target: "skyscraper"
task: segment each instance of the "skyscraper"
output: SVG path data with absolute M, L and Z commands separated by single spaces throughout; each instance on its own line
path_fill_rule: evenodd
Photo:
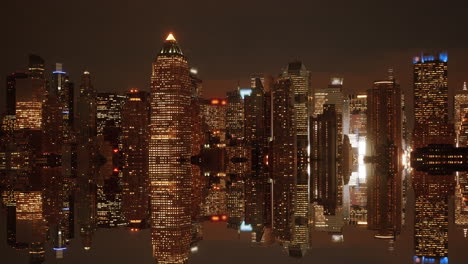
M 109 142 L 113 146 L 119 145 L 119 136 L 121 132 L 122 114 L 122 108 L 126 98 L 122 95 L 114 93 L 98 93 L 96 97 L 96 108 L 97 136 L 103 136 L 104 140 Z
M 190 161 L 191 157 L 191 123 L 190 106 L 192 91 L 187 60 L 173 35 L 169 34 L 156 58 L 153 63 L 151 81 L 151 100 L 149 158 L 149 170 L 150 182 L 152 233 L 153 256 L 160 263 L 185 263 L 188 259 L 191 237 L 191 218 L 190 214 L 192 174 Z
M 448 54 L 443 52 L 436 54 L 423 54 L 413 59 L 414 67 L 414 99 L 415 129 L 422 129 L 423 124 L 435 123 L 440 124 L 447 123 L 449 119 L 448 114 Z M 415 135 L 417 133 L 424 137 L 429 131 L 415 131 Z M 435 133 L 436 129 L 431 132 Z
M 374 87 L 367 92 L 368 112 L 368 118 L 367 122 L 368 126 L 368 149 L 367 154 L 372 163 L 370 167 L 372 171 L 368 178 L 368 196 L 367 200 L 368 212 L 368 228 L 377 231 L 376 237 L 392 237 L 394 233 L 399 233 L 401 228 L 402 192 L 402 166 L 401 162 L 402 150 L 402 134 L 401 91 L 399 85 L 394 80 L 386 81 L 374 81 Z
M 294 229 L 293 244 L 308 244 L 308 220 L 310 216 L 309 207 L 310 196 L 309 193 L 309 182 L 310 178 L 309 171 L 310 167 L 309 158 L 309 119 L 313 112 L 313 101 L 312 103 L 313 94 L 310 77 L 310 73 L 302 62 L 298 61 L 290 62 L 282 75 L 283 78 L 290 78 L 294 95 L 294 121 L 296 124 L 296 140 L 295 140 L 297 155 L 297 164 L 295 193 L 294 208 Z
M 467 117 L 468 113 L 468 92 L 467 83 L 465 82 L 462 90 L 456 92 L 454 99 L 454 114 L 455 132 L 457 135 L 457 146 L 466 146 L 468 143 L 468 131 L 465 130 L 464 121 Z
M 415 121 L 413 137 L 413 148 L 416 152 L 430 144 L 440 144 L 432 146 L 439 152 L 436 148 L 453 145 L 455 141 L 453 125 L 448 123 L 448 67 L 448 57 L 446 53 L 440 53 L 435 55 L 426 54 L 420 57 L 414 57 L 414 101 Z M 416 203 L 415 208 L 415 226 L 414 233 L 416 262 L 423 257 L 427 257 L 442 260 L 448 257 L 448 208 L 449 196 L 453 195 L 455 187 L 455 177 L 452 171 L 443 170 L 433 171 L 427 171 L 414 169 L 412 180 Z
M 296 176 L 297 172 L 297 163 L 296 126 L 294 110 L 294 89 L 290 79 L 279 79 L 275 84 L 273 88 L 273 113 L 274 117 L 273 122 L 272 163 L 273 193 L 273 217 L 272 224 L 274 233 L 280 241 L 292 241 L 292 231 L 294 227 L 294 218 L 295 192 L 297 180 Z
M 126 95 L 126 101 L 123 108 L 122 115 L 122 152 L 124 157 L 123 172 L 123 187 L 122 210 L 124 215 L 131 226 L 139 227 L 146 222 L 149 210 L 148 205 L 149 197 L 148 154 L 148 144 L 149 104 L 149 93 L 135 89 L 131 89 Z M 114 151 L 120 151 L 115 148 Z

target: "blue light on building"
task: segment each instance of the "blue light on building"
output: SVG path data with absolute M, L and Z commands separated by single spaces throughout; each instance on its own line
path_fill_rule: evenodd
M 253 229 L 251 224 L 246 225 L 245 222 L 246 221 L 242 221 L 240 228 L 240 231 L 251 232 Z
M 439 60 L 443 62 L 447 62 L 448 60 L 448 53 L 444 52 L 443 52 L 439 54 Z
M 240 89 L 240 92 L 239 90 L 241 98 L 244 99 L 246 95 L 247 96 L 250 96 L 252 92 L 252 89 Z
M 66 74 L 66 72 L 60 71 L 53 71 L 53 74 Z

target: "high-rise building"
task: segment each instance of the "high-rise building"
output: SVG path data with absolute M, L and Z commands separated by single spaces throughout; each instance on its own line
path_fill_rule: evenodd
M 296 124 L 296 140 L 295 140 L 297 155 L 297 164 L 295 193 L 294 208 L 294 233 L 292 243 L 296 245 L 308 245 L 308 220 L 310 216 L 309 207 L 310 196 L 309 193 L 309 182 L 310 178 L 309 171 L 310 167 L 309 158 L 309 119 L 313 112 L 313 92 L 311 86 L 310 73 L 302 62 L 298 61 L 290 62 L 282 75 L 283 78 L 290 78 L 294 95 L 294 121 Z
M 196 156 L 200 154 L 202 146 L 205 141 L 205 136 L 203 132 L 203 117 L 201 109 L 202 96 L 202 81 L 198 75 L 198 71 L 192 68 L 190 71 L 190 76 L 192 92 L 190 109 L 191 115 L 192 151 L 191 155 Z M 191 212 L 192 221 L 197 222 L 201 214 L 201 209 L 204 197 L 205 178 L 199 166 L 192 164 L 192 182 L 191 201 L 192 205 Z
M 244 102 L 241 96 L 240 92 L 240 88 L 237 89 L 233 91 L 227 92 L 227 98 L 226 121 L 226 132 L 229 138 L 244 138 Z
M 371 172 L 368 178 L 368 195 L 367 199 L 368 223 L 368 228 L 377 231 L 376 237 L 393 237 L 395 233 L 399 233 L 401 229 L 402 197 L 402 166 L 401 162 L 402 152 L 402 122 L 401 91 L 399 85 L 394 80 L 374 81 L 374 87 L 367 92 L 367 104 L 368 110 L 367 121 L 368 149 L 367 154 L 371 163 Z
M 422 124 L 431 123 L 435 123 L 439 124 L 448 122 L 449 118 L 448 113 L 448 54 L 443 52 L 436 54 L 423 54 L 413 59 L 414 67 L 414 103 L 415 123 L 421 125 L 415 125 L 415 129 L 419 129 Z M 414 133 L 425 134 L 423 131 L 416 131 Z
M 448 67 L 448 57 L 446 53 L 440 53 L 435 55 L 426 54 L 420 57 L 414 57 L 414 104 L 415 120 L 413 138 L 413 148 L 416 153 L 423 151 L 428 145 L 434 154 L 440 152 L 447 146 L 456 144 L 453 125 L 448 123 Z M 412 183 L 415 195 L 415 226 L 414 230 L 415 262 L 420 262 L 424 258 L 436 259 L 442 262 L 446 260 L 448 256 L 448 218 L 449 196 L 453 195 L 455 190 L 455 177 L 453 171 L 443 169 L 431 170 L 420 170 L 416 167 L 413 171 Z M 438 163 L 428 163 L 429 167 Z
M 92 83 L 91 75 L 89 71 L 84 71 L 82 75 L 78 105 L 79 126 L 77 130 L 80 134 L 81 142 L 88 142 L 89 139 L 97 135 L 96 106 L 96 91 Z
M 213 98 L 205 101 L 201 104 L 201 109 L 203 117 L 203 122 L 206 127 L 207 132 L 209 133 L 210 137 L 217 138 L 217 141 L 224 142 L 225 138 L 226 124 L 226 120 L 227 100 L 225 99 Z
M 124 163 L 123 166 L 123 188 L 122 209 L 124 215 L 131 226 L 139 227 L 146 222 L 149 214 L 149 195 L 148 156 L 148 149 L 149 99 L 149 93 L 135 89 L 131 89 L 126 95 L 126 101 L 123 107 L 122 116 L 122 150 Z M 119 152 L 116 147 L 113 151 Z
M 270 119 L 266 112 L 267 106 L 265 92 L 260 79 L 257 78 L 256 87 L 252 89 L 251 95 L 245 97 L 244 102 L 244 133 L 246 145 L 250 150 L 251 164 L 250 172 L 246 175 L 245 190 L 246 194 L 245 198 L 246 200 L 245 211 L 246 215 L 245 222 L 252 225 L 254 230 L 262 230 L 264 225 L 267 221 L 266 204 L 267 200 L 268 178 L 268 173 L 265 162 L 267 155 L 267 147 L 268 131 L 266 127 Z
M 359 93 L 357 94 L 352 94 L 348 96 L 349 108 L 349 118 L 350 122 L 349 129 L 348 133 L 353 134 L 365 135 L 367 132 L 367 94 L 363 93 Z
M 104 140 L 110 142 L 114 146 L 118 145 L 119 141 L 119 137 L 121 132 L 122 114 L 122 108 L 125 101 L 125 96 L 114 93 L 98 93 L 96 97 L 96 108 L 97 136 L 103 136 Z
M 462 90 L 456 92 L 454 99 L 454 114 L 455 132 L 457 135 L 457 146 L 468 146 L 468 132 L 465 128 L 464 120 L 467 118 L 468 112 L 468 92 L 467 83 L 465 82 Z
M 153 257 L 160 263 L 184 263 L 188 260 L 191 238 L 191 185 L 192 181 L 191 162 L 191 119 L 190 108 L 192 91 L 187 60 L 173 35 L 170 33 L 153 63 L 151 81 L 151 101 L 149 155 L 149 167 L 151 206 L 151 227 L 153 251 Z
M 291 241 L 294 224 L 295 189 L 297 181 L 297 161 L 296 126 L 294 110 L 294 89 L 290 79 L 279 79 L 275 84 L 273 88 L 273 114 L 275 117 L 273 123 L 272 157 L 271 158 L 272 166 L 273 192 L 272 190 L 273 204 L 273 214 L 272 225 L 275 236 L 281 241 Z
M 50 92 L 55 95 L 58 99 L 60 103 L 62 120 L 63 124 L 63 135 L 65 139 L 69 140 L 73 129 L 74 121 L 74 101 L 74 85 L 69 79 L 69 78 L 63 70 L 63 65 L 60 63 L 56 63 L 55 71 L 53 71 L 52 84 L 52 88 Z
M 334 104 L 325 104 L 323 107 L 323 113 L 311 119 L 311 158 L 312 162 L 311 169 L 311 189 L 310 193 L 312 201 L 323 206 L 324 215 L 334 215 L 338 204 L 338 186 L 336 174 L 337 166 L 336 167 L 337 157 L 337 112 Z

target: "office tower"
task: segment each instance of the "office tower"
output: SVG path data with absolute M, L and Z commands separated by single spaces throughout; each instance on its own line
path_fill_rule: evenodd
M 309 191 L 309 182 L 310 178 L 309 171 L 310 167 L 309 158 L 309 118 L 313 112 L 313 101 L 312 103 L 313 92 L 311 86 L 310 73 L 302 62 L 298 61 L 290 62 L 282 75 L 283 78 L 290 78 L 294 95 L 294 121 L 296 124 L 296 138 L 297 164 L 295 193 L 294 206 L 294 229 L 293 244 L 308 244 L 308 235 L 309 203 L 310 198 Z
M 26 79 L 28 78 L 28 74 L 23 72 L 16 72 L 7 76 L 6 80 L 7 84 L 6 93 L 6 115 L 16 115 L 16 92 L 18 88 L 17 87 L 17 81 L 20 80 Z M 20 83 L 22 82 L 21 80 Z
M 349 116 L 350 124 L 348 133 L 351 134 L 365 135 L 367 132 L 367 115 L 366 117 L 367 111 L 367 94 L 363 93 L 354 94 L 348 95 L 349 109 Z
M 70 140 L 72 136 L 74 117 L 75 113 L 74 108 L 74 85 L 64 71 L 62 63 L 56 63 L 55 71 L 53 71 L 52 82 L 52 89 L 50 92 L 56 96 L 60 102 L 63 126 L 63 135 L 65 140 Z
M 190 109 L 191 115 L 191 119 L 192 151 L 191 155 L 194 156 L 200 155 L 202 146 L 205 141 L 205 136 L 203 132 L 203 117 L 201 109 L 202 103 L 202 80 L 199 78 L 197 70 L 192 68 L 190 71 L 190 76 L 192 92 Z M 192 202 L 191 214 L 192 220 L 195 224 L 201 215 L 201 209 L 204 197 L 204 188 L 206 181 L 200 167 L 193 163 L 191 167 L 192 171 L 192 179 L 191 204 Z
M 319 205 L 323 206 L 324 215 L 334 215 L 338 204 L 338 179 L 336 176 L 337 150 L 338 152 L 337 141 L 338 134 L 337 127 L 337 112 L 334 104 L 325 104 L 323 107 L 323 113 L 315 117 L 311 118 L 311 158 L 312 162 L 311 171 L 311 200 Z
M 96 91 L 92 83 L 92 80 L 90 72 L 84 70 L 82 77 L 80 88 L 80 92 L 78 100 L 78 108 L 79 124 L 77 129 L 80 135 L 81 142 L 88 142 L 89 139 L 94 137 L 97 135 L 96 106 Z
M 226 121 L 226 132 L 229 138 L 244 138 L 244 102 L 241 96 L 240 91 L 240 87 L 236 90 L 227 92 L 227 98 Z
M 42 116 L 43 146 L 43 152 L 56 153 L 61 153 L 62 147 L 64 142 L 64 138 L 63 127 L 64 124 L 62 116 L 62 106 L 55 93 L 49 92 L 46 97 L 44 104 Z
M 119 138 L 121 131 L 121 126 L 122 120 L 121 116 L 123 103 L 125 102 L 125 96 L 113 93 L 98 93 L 96 97 L 96 108 L 97 136 L 103 136 L 104 140 L 109 142 L 113 146 L 117 146 L 119 143 Z
M 468 113 L 468 89 L 465 81 L 462 91 L 457 91 L 454 100 L 454 114 L 455 132 L 457 135 L 457 146 L 468 146 L 468 132 L 465 127 L 466 127 L 465 122 L 464 122 L 467 117 Z
M 36 79 L 44 79 L 45 66 L 45 62 L 43 58 L 37 55 L 33 54 L 29 54 L 29 58 L 28 71 L 31 78 Z
M 225 139 L 226 121 L 226 117 L 227 101 L 226 99 L 212 98 L 213 99 L 205 100 L 201 105 L 202 113 L 203 117 L 203 121 L 206 126 L 207 131 L 211 137 L 218 138 L 217 140 L 223 143 Z
M 436 54 L 423 54 L 413 59 L 414 67 L 414 101 L 415 129 L 414 134 L 418 134 L 422 137 L 427 136 L 430 131 L 424 131 L 423 124 L 443 124 L 449 121 L 448 110 L 448 54 L 443 52 Z M 437 132 L 437 130 L 433 130 L 431 133 Z
M 250 75 L 250 88 L 253 89 L 257 86 L 257 79 L 259 79 L 263 87 L 265 92 L 268 92 L 272 90 L 272 86 L 274 85 L 274 81 L 273 77 L 268 74 L 262 73 L 255 73 Z M 246 89 L 241 89 L 241 93 L 242 95 L 242 90 L 248 90 Z
M 402 122 L 401 91 L 399 85 L 394 80 L 390 81 L 374 81 L 374 87 L 367 92 L 368 112 L 368 118 L 367 122 L 368 126 L 368 150 L 367 154 L 371 163 L 371 174 L 368 178 L 368 196 L 367 200 L 368 212 L 368 228 L 377 231 L 376 237 L 393 237 L 394 233 L 400 233 L 401 227 L 402 193 L 402 166 L 401 162 L 402 150 Z
M 148 205 L 149 197 L 148 154 L 148 149 L 149 101 L 149 93 L 135 89 L 131 89 L 126 95 L 126 101 L 123 107 L 122 116 L 122 150 L 124 163 L 123 166 L 123 192 L 122 209 L 124 215 L 131 226 L 139 227 L 145 224 L 149 211 Z M 116 148 L 114 151 L 120 151 Z
M 271 163 L 272 161 L 273 197 L 273 217 L 272 224 L 274 233 L 280 241 L 292 241 L 292 231 L 294 227 L 294 218 L 295 192 L 297 180 L 297 163 L 296 126 L 294 110 L 294 89 L 290 79 L 279 79 L 275 84 L 273 88 L 273 114 L 275 117 L 273 120 L 273 131 L 272 154 Z
M 15 192 L 16 206 L 16 243 L 21 244 L 27 244 L 28 246 L 30 259 L 31 263 L 42 263 L 45 258 L 45 254 L 44 245 L 46 241 L 46 222 L 43 216 L 43 200 L 41 191 L 28 191 L 26 192 L 18 191 Z
M 151 81 L 151 101 L 149 155 L 149 171 L 150 183 L 153 257 L 160 263 L 185 263 L 188 259 L 191 237 L 191 219 L 190 215 L 192 174 L 191 169 L 191 123 L 190 106 L 192 91 L 187 60 L 173 35 L 170 33 L 153 63 Z
M 250 174 L 246 175 L 245 190 L 245 197 L 246 201 L 245 210 L 245 222 L 252 225 L 254 232 L 262 230 L 265 223 L 267 214 L 265 210 L 267 197 L 268 177 L 265 161 L 267 153 L 267 135 L 266 122 L 270 120 L 266 113 L 266 109 L 265 92 L 260 79 L 257 78 L 256 87 L 252 89 L 251 95 L 245 97 L 244 102 L 244 134 L 247 147 L 250 148 L 251 166 Z
M 441 53 L 434 55 L 426 54 L 420 57 L 414 57 L 414 101 L 415 121 L 413 137 L 413 148 L 416 153 L 431 144 L 436 154 L 447 146 L 454 145 L 455 139 L 453 125 L 448 123 L 448 106 L 447 67 L 448 57 L 446 53 Z M 455 177 L 453 171 L 443 169 L 435 170 L 422 170 L 414 169 L 412 182 L 415 195 L 415 227 L 414 231 L 415 261 L 420 261 L 423 257 L 435 259 L 442 261 L 448 257 L 448 208 L 449 196 L 453 195 L 455 186 Z M 435 163 L 428 163 L 429 167 Z

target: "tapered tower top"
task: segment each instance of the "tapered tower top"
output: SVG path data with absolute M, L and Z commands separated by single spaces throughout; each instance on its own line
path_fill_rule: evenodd
M 171 33 L 169 33 L 169 34 L 165 40 L 165 41 L 162 48 L 159 53 L 158 56 L 183 56 L 183 53 L 178 44 L 173 34 Z

